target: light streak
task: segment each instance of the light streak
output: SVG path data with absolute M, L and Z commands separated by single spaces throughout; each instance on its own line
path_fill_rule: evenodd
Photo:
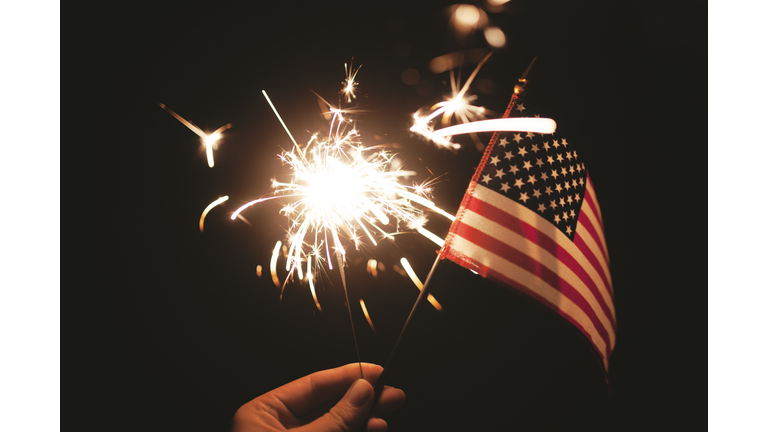
M 199 226 L 200 232 L 204 232 L 203 231 L 204 220 L 209 211 L 214 207 L 220 204 L 228 199 L 228 196 L 223 196 L 214 201 L 207 206 L 202 213 L 199 222 Z
M 275 107 L 269 98 L 265 90 L 262 90 L 262 92 L 267 101 L 283 127 L 289 136 L 296 147 L 298 147 L 298 145 L 296 141 L 292 135 L 277 111 Z
M 361 308 L 369 324 L 369 325 L 375 334 L 377 334 L 376 330 L 373 324 L 366 307 L 364 302 L 362 298 L 359 300 L 361 307 Z
M 408 275 L 416 286 L 420 291 L 423 289 L 423 284 L 417 276 L 414 271 L 405 257 L 404 257 L 399 261 L 403 267 Z M 438 311 L 442 311 L 442 307 L 440 304 L 431 294 L 428 294 L 427 299 Z
M 547 134 L 553 133 L 556 129 L 556 122 L 549 118 L 520 118 L 508 118 L 485 120 L 452 126 L 440 129 L 433 133 L 437 136 L 449 136 L 461 134 L 482 132 L 503 131 L 529 132 Z
M 218 142 L 222 136 L 222 132 L 232 126 L 231 124 L 226 124 L 210 134 L 203 132 L 199 127 L 188 121 L 161 103 L 158 105 L 165 110 L 199 136 L 206 152 L 208 165 L 212 168 L 214 166 L 213 153 L 214 149 L 218 148 Z

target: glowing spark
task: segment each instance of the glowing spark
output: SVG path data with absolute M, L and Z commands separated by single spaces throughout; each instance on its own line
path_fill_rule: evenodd
M 344 86 L 340 93 L 345 94 L 348 103 L 356 97 L 354 92 L 358 84 L 355 80 L 357 73 L 362 65 L 353 71 L 351 64 L 351 62 L 348 69 L 346 62 L 344 65 L 347 77 L 342 83 Z
M 360 300 L 360 304 L 364 314 L 369 324 L 369 325 L 374 332 L 376 334 L 377 334 L 376 330 L 373 324 L 366 307 L 364 302 L 361 298 Z
M 447 136 L 470 133 L 498 131 L 520 131 L 550 134 L 556 130 L 556 122 L 548 118 L 504 118 L 500 119 L 495 119 L 479 121 L 447 127 L 434 132 L 435 136 Z
M 238 215 L 237 217 L 249 226 L 253 226 L 248 220 L 241 215 Z
M 260 277 L 262 276 L 262 271 L 263 269 L 261 265 L 257 265 L 256 269 L 257 271 L 257 276 Z
M 204 220 L 209 211 L 214 207 L 220 204 L 228 199 L 228 196 L 224 196 L 214 201 L 207 206 L 202 213 L 201 217 L 199 221 L 199 228 L 201 232 L 203 232 L 203 228 Z
M 311 293 L 317 308 L 322 313 L 322 309 L 317 298 L 314 285 L 313 276 L 311 272 L 311 256 L 308 256 L 307 263 L 307 278 Z
M 222 137 L 221 132 L 231 127 L 231 124 L 224 125 L 211 134 L 207 134 L 194 124 L 186 120 L 160 102 L 159 106 L 164 109 L 199 136 L 206 151 L 206 154 L 209 167 L 214 167 L 213 150 L 218 147 L 218 142 Z
M 419 279 L 410 265 L 407 259 L 404 256 L 400 261 L 403 267 L 413 282 L 420 291 L 423 289 L 423 284 Z M 428 294 L 427 299 L 438 311 L 442 311 L 442 307 L 436 299 L 430 294 Z
M 450 220 L 455 222 L 455 216 L 450 214 L 439 208 L 431 201 L 424 198 L 420 196 L 406 191 L 399 192 L 399 194 L 405 198 L 409 199 L 422 205 L 444 216 Z
M 431 232 L 423 228 L 419 227 L 415 229 L 419 233 L 435 243 L 436 244 L 441 247 L 444 245 L 444 239 L 443 239 Z
M 378 272 L 377 269 L 377 260 L 373 259 L 369 259 L 368 263 L 367 264 L 367 269 L 368 273 L 371 273 L 374 278 L 377 277 Z
M 276 287 L 280 288 L 280 282 L 276 272 L 277 261 L 282 243 L 278 240 L 274 248 L 272 256 L 270 262 L 270 272 L 274 283 Z

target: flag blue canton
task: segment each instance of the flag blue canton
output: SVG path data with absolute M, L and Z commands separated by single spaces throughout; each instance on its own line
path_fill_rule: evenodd
M 584 166 L 580 161 L 577 152 L 567 140 L 556 132 L 552 134 L 501 132 L 477 182 L 517 202 L 535 212 L 550 222 L 572 240 L 575 235 L 576 224 L 585 194 L 587 173 Z M 540 114 L 525 106 L 526 102 L 520 97 L 509 117 L 539 117 Z

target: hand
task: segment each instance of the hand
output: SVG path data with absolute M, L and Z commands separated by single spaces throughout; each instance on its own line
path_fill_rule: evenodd
M 383 370 L 382 366 L 366 363 L 362 364 L 364 379 L 360 379 L 360 367 L 357 362 L 337 368 L 317 372 L 296 380 L 255 398 L 238 409 L 233 419 L 232 432 L 283 431 L 296 428 L 295 432 L 344 432 L 361 430 L 364 425 L 367 432 L 381 432 L 387 430 L 387 422 L 376 416 L 389 413 L 400 408 L 406 399 L 402 390 L 386 386 L 383 391 L 372 413 L 374 394 L 373 385 Z

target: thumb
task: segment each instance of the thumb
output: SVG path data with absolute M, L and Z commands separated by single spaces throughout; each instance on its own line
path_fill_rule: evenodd
M 340 401 L 327 413 L 318 419 L 302 428 L 301 430 L 305 432 L 350 432 L 360 430 L 366 422 L 372 407 L 373 403 L 374 390 L 370 383 L 363 379 L 357 379 L 353 384 Z

